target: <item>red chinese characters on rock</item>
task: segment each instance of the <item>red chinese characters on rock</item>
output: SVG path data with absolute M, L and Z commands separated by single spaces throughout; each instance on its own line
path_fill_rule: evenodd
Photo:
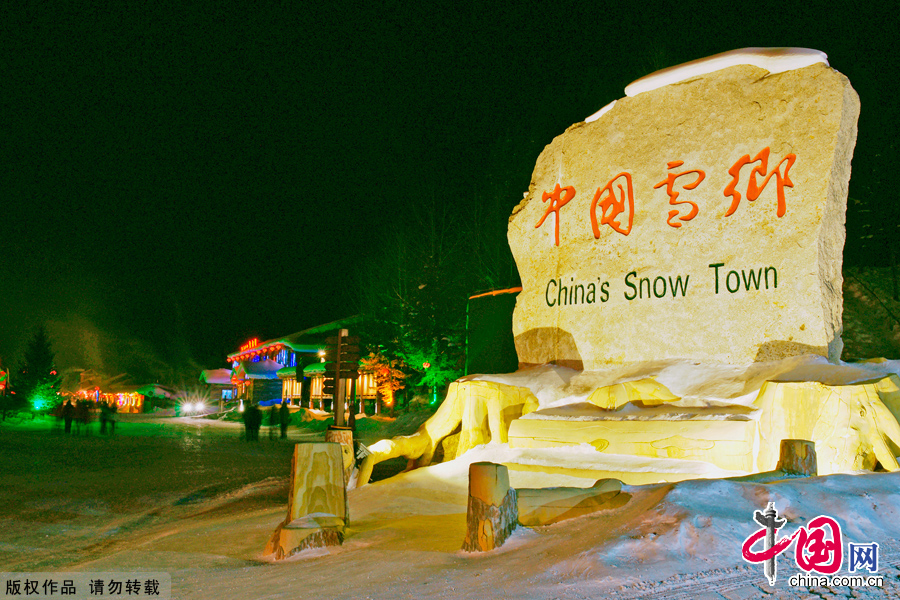
M 766 146 L 752 160 L 748 154 L 737 160 L 728 171 L 732 178 L 722 194 L 733 199 L 724 216 L 730 216 L 738 209 L 742 195 L 736 189 L 739 182 L 741 169 L 748 164 L 759 163 L 750 170 L 745 196 L 751 201 L 757 200 L 772 178 L 776 180 L 777 208 L 776 214 L 780 218 L 786 214 L 785 187 L 794 188 L 789 173 L 797 158 L 795 154 L 788 154 L 769 172 L 768 167 L 770 148 Z M 635 203 L 632 176 L 628 171 L 622 171 L 595 192 L 590 208 L 591 227 L 596 240 L 601 237 L 601 225 L 607 225 L 617 233 L 627 236 L 631 233 L 634 221 Z M 665 188 L 671 207 L 682 207 L 683 213 L 677 208 L 668 211 L 666 223 L 673 228 L 681 228 L 683 223 L 693 220 L 700 213 L 696 202 L 680 198 L 680 192 L 676 188 L 679 178 L 694 175 L 693 180 L 679 186 L 684 190 L 694 190 L 707 178 L 703 169 L 690 169 L 679 172 L 669 172 L 665 179 L 656 184 L 653 189 Z M 559 247 L 560 209 L 575 198 L 577 193 L 573 186 L 564 187 L 557 182 L 552 192 L 543 192 L 542 201 L 549 204 L 534 228 L 540 228 L 551 213 L 555 214 L 554 243 Z M 667 163 L 667 169 L 672 170 L 684 165 L 684 161 L 676 160 Z M 758 177 L 763 177 L 761 184 Z
M 575 197 L 576 193 L 574 187 L 570 186 L 562 188 L 558 182 L 552 192 L 543 192 L 542 197 L 542 202 L 550 201 L 544 214 L 535 226 L 536 229 L 541 227 L 547 217 L 551 212 L 555 214 L 555 245 L 559 247 L 560 209 Z
M 796 159 L 796 155 L 792 153 L 785 156 L 767 176 L 770 147 L 762 149 L 751 161 L 749 154 L 742 157 L 729 169 L 728 173 L 732 176 L 732 180 L 725 189 L 723 195 L 732 197 L 732 202 L 725 216 L 729 216 L 735 212 L 740 202 L 741 194 L 735 190 L 740 178 L 740 171 L 743 166 L 759 161 L 761 163 L 753 168 L 750 174 L 747 190 L 747 199 L 753 202 L 757 199 L 772 177 L 775 176 L 777 188 L 777 217 L 783 217 L 786 211 L 784 187 L 793 187 L 793 183 L 789 177 L 789 172 Z M 757 176 L 766 177 L 760 186 L 757 182 Z M 781 166 L 787 163 L 782 174 Z
M 681 227 L 681 222 L 676 221 L 672 222 L 674 217 L 678 216 L 679 220 L 684 222 L 692 220 L 698 213 L 699 209 L 696 203 L 688 200 L 684 200 L 678 201 L 679 192 L 674 190 L 675 181 L 680 177 L 691 174 L 696 174 L 697 178 L 692 182 L 681 186 L 686 190 L 693 190 L 704 180 L 706 176 L 704 171 L 698 169 L 684 171 L 680 173 L 669 173 L 667 178 L 655 185 L 654 190 L 666 185 L 666 192 L 669 197 L 669 205 L 676 206 L 683 204 L 690 205 L 690 210 L 686 215 L 680 216 L 678 210 L 670 210 L 668 214 L 667 224 L 675 228 Z M 673 169 L 681 166 L 685 163 L 679 160 L 667 162 L 667 169 Z
M 600 237 L 600 225 L 608 225 L 617 232 L 626 236 L 630 233 L 633 225 L 634 211 L 634 195 L 631 175 L 625 171 L 613 177 L 605 186 L 598 189 L 591 204 L 590 215 L 593 232 L 595 239 Z M 623 226 L 618 219 L 623 212 L 627 212 L 627 226 Z M 599 203 L 601 211 L 601 217 L 598 223 L 597 214 L 597 207 Z M 614 183 L 619 193 L 617 197 L 614 187 Z

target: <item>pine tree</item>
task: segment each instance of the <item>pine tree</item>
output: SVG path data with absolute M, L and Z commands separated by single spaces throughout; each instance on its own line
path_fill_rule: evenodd
M 433 202 L 411 208 L 406 227 L 395 230 L 376 259 L 370 263 L 365 283 L 363 303 L 366 322 L 360 334 L 370 343 L 369 349 L 398 362 L 407 373 L 413 386 L 426 387 L 435 394 L 463 373 L 465 350 L 465 303 L 471 288 L 470 270 L 466 267 L 470 254 L 465 234 L 444 203 Z
M 19 375 L 15 387 L 20 405 L 28 404 L 34 414 L 51 408 L 58 402 L 58 395 L 62 379 L 57 370 L 54 363 L 55 356 L 52 350 L 51 343 L 45 328 L 42 324 L 35 332 L 25 351 L 24 360 L 19 370 Z

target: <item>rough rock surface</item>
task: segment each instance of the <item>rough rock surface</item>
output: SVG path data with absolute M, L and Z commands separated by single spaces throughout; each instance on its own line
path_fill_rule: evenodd
M 550 144 L 539 157 L 527 196 L 510 217 L 508 237 L 524 285 L 514 313 L 513 327 L 520 364 L 552 363 L 583 369 L 666 358 L 693 358 L 731 363 L 772 360 L 811 352 L 837 359 L 841 352 L 841 271 L 847 189 L 860 100 L 845 77 L 822 63 L 776 74 L 748 65 L 736 66 L 620 100 L 595 122 L 575 124 Z

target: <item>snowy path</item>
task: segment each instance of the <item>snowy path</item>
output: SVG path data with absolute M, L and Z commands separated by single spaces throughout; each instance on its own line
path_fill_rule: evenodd
M 845 598 L 900 598 L 900 561 L 894 560 L 888 564 L 884 564 L 880 570 L 885 577 L 885 586 L 880 589 L 861 588 L 852 590 L 848 587 L 812 587 L 788 588 L 783 584 L 797 569 L 786 569 L 781 573 L 774 589 L 769 586 L 762 575 L 761 568 L 742 565 L 727 569 L 718 569 L 697 573 L 675 576 L 664 580 L 633 585 L 607 591 L 607 597 L 617 600 L 740 600 L 762 598 L 804 598 L 840 599 Z M 888 551 L 896 557 L 900 548 L 900 542 L 892 539 Z M 568 597 L 564 595 L 559 595 L 560 600 Z
M 113 437 L 99 436 L 96 422 L 88 435 L 66 436 L 57 428 L 26 423 L 11 429 L 7 423 L 0 432 L 0 505 L 7 507 L 0 521 L 0 563 L 5 570 L 65 568 L 127 546 L 130 541 L 167 524 L 191 519 L 210 500 L 237 502 L 241 497 L 270 498 L 273 503 L 285 501 L 293 443 L 264 439 L 256 445 L 239 440 L 240 429 L 213 429 L 184 424 L 156 422 L 131 423 L 123 419 Z

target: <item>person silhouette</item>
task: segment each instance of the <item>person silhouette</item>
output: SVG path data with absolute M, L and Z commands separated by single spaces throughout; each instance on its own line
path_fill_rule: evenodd
M 290 421 L 290 410 L 287 403 L 287 400 L 283 400 L 279 412 L 281 432 L 281 439 L 287 439 L 287 432 Z
M 277 404 L 273 403 L 269 411 L 269 439 L 274 439 L 275 435 L 275 429 L 279 426 L 280 420 Z
M 247 441 L 258 441 L 259 430 L 262 422 L 262 413 L 256 403 L 248 403 L 244 416 Z
M 69 398 L 64 405 L 61 412 L 65 424 L 65 428 L 64 430 L 66 434 L 71 433 L 72 422 L 75 416 L 75 408 L 70 399 Z

